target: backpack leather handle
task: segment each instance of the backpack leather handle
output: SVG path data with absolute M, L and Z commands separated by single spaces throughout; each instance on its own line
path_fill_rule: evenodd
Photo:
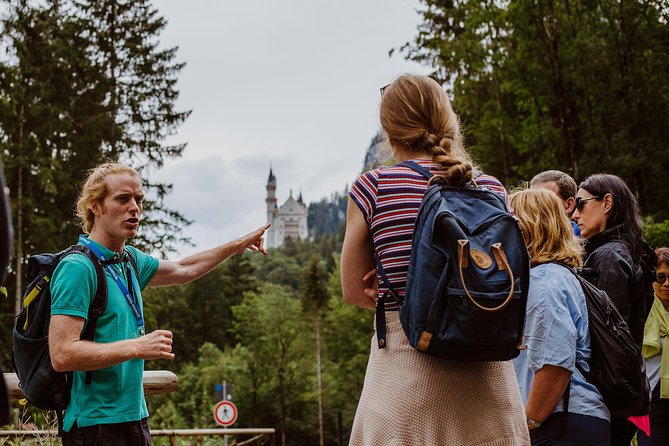
M 511 284 L 509 294 L 503 303 L 496 307 L 489 308 L 480 304 L 472 297 L 467 288 L 463 272 L 464 269 L 468 267 L 469 247 L 469 241 L 461 238 L 458 242 L 458 266 L 459 274 L 463 289 L 470 300 L 475 306 L 484 311 L 492 312 L 501 310 L 509 303 L 513 295 L 515 287 L 515 280 L 514 276 L 502 247 L 501 243 L 494 243 L 491 248 L 497 264 L 500 271 L 505 270 L 509 276 Z

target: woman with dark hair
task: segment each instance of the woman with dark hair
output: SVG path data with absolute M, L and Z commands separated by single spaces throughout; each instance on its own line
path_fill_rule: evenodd
M 373 311 L 378 304 L 386 319 L 387 338 L 383 348 L 379 348 L 376 335 L 372 338 L 369 362 L 350 438 L 350 445 L 462 445 L 493 446 L 530 445 L 528 429 L 522 402 L 511 361 L 481 362 L 450 361 L 425 355 L 410 345 L 400 323 L 397 301 L 380 299 L 388 289 L 378 278 L 374 262 L 375 255 L 400 298 L 404 298 L 412 244 L 412 235 L 419 207 L 428 185 L 423 176 L 402 165 L 392 165 L 366 172 L 355 181 L 349 193 L 346 230 L 341 259 L 341 281 L 344 301 Z M 427 76 L 403 75 L 381 91 L 380 119 L 396 162 L 411 160 L 440 177 L 448 184 L 462 186 L 475 178 L 478 187 L 486 187 L 507 199 L 507 192 L 497 179 L 474 171 L 469 157 L 462 145 L 458 119 L 443 88 Z
M 650 410 L 650 439 L 640 434 L 638 440 L 639 446 L 665 446 L 669 444 L 669 346 L 665 346 L 666 340 L 669 333 L 669 248 L 663 247 L 655 251 L 658 257 L 656 280 L 654 284 L 655 298 L 648 318 L 646 322 L 642 349 L 646 360 L 646 370 L 652 391 Z
M 643 337 L 644 325 L 653 301 L 652 278 L 656 261 L 656 256 L 644 241 L 641 216 L 638 204 L 633 194 L 621 178 L 608 174 L 596 174 L 588 177 L 580 184 L 575 203 L 575 211 L 571 218 L 577 222 L 582 237 L 587 239 L 584 272 L 589 280 L 596 286 L 607 293 L 627 323 L 635 341 L 641 348 Z M 629 420 L 613 417 L 611 424 L 611 444 L 628 446 L 637 429 Z

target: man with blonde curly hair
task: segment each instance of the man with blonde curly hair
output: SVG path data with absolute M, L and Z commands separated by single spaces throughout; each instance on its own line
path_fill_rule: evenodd
M 249 249 L 267 253 L 263 245 L 263 236 L 269 224 L 235 240 L 177 261 L 157 259 L 125 243 L 136 235 L 141 221 L 144 193 L 140 176 L 134 169 L 120 164 L 106 163 L 91 170 L 77 202 L 77 213 L 85 234 L 80 237 L 79 243 L 89 248 L 99 260 L 106 273 L 108 302 L 105 311 L 98 317 L 94 341 L 81 340 L 80 336 L 88 321 L 89 307 L 98 285 L 95 266 L 85 255 L 68 255 L 57 266 L 50 286 L 52 297 L 49 345 L 52 364 L 56 371 L 73 371 L 72 389 L 63 424 L 63 445 L 86 445 L 143 446 L 152 444 L 148 426 L 148 413 L 143 392 L 142 377 L 145 360 L 172 359 L 172 333 L 166 329 L 145 333 L 142 309 L 141 290 L 147 286 L 161 286 L 183 284 L 201 277 L 233 255 Z M 88 379 L 85 374 L 92 371 Z

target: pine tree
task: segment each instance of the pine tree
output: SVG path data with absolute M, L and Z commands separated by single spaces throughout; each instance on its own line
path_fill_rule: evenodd
M 73 0 L 76 9 L 87 25 L 83 35 L 89 42 L 88 52 L 90 57 L 105 76 L 107 99 L 105 105 L 109 115 L 115 122 L 111 136 L 101 148 L 107 158 L 132 165 L 142 171 L 161 167 L 167 159 L 181 156 L 186 144 L 166 144 L 165 141 L 189 115 L 191 111 L 177 111 L 175 105 L 179 93 L 176 87 L 178 76 L 185 64 L 175 61 L 178 47 L 159 49 L 159 35 L 166 25 L 165 20 L 152 5 L 150 0 Z M 172 185 L 148 182 L 144 177 L 150 200 L 145 200 L 145 217 L 143 221 L 143 232 L 133 243 L 141 247 L 150 247 L 164 253 L 171 250 L 176 242 L 185 241 L 180 235 L 180 229 L 190 223 L 184 216 L 166 206 L 164 200 Z
M 72 207 L 77 195 L 77 187 L 85 174 L 85 169 L 103 160 L 98 147 L 107 136 L 105 132 L 112 125 L 103 106 L 104 92 L 97 88 L 102 81 L 94 67 L 87 58 L 79 34 L 81 23 L 57 2 L 48 2 L 42 6 L 29 6 L 25 0 L 19 0 L 8 5 L 8 14 L 3 22 L 1 40 L 7 51 L 0 62 L 0 147 L 4 158 L 14 217 L 14 281 L 15 313 L 19 308 L 22 287 L 23 267 L 26 256 L 37 251 L 56 251 L 75 238 L 79 230 L 73 221 Z
M 176 112 L 174 106 L 178 93 L 175 87 L 178 74 L 184 65 L 174 62 L 176 48 L 158 50 L 158 36 L 166 23 L 146 1 L 128 2 L 94 2 L 9 0 L 4 10 L 0 25 L 0 146 L 11 196 L 15 232 L 13 281 L 8 288 L 16 303 L 14 311 L 18 311 L 25 259 L 36 252 L 57 251 L 72 243 L 80 231 L 74 220 L 73 207 L 80 185 L 89 169 L 109 158 L 143 168 L 160 167 L 166 158 L 180 155 L 184 145 L 167 146 L 162 143 L 190 113 Z M 142 236 L 132 244 L 164 252 L 169 251 L 180 238 L 180 229 L 189 222 L 179 213 L 166 207 L 163 201 L 171 186 L 146 182 L 145 186 L 153 200 L 146 200 Z M 7 354 L 9 342 L 0 342 L 0 353 Z M 11 321 L 2 319 L 0 325 L 11 326 Z
M 669 215 L 665 205 L 654 191 L 662 188 L 661 179 L 667 169 L 666 142 L 669 138 L 669 56 L 666 50 L 669 33 L 666 1 L 638 1 L 593 0 L 588 2 L 518 0 L 514 2 L 423 0 L 423 21 L 414 40 L 403 48 L 407 57 L 431 66 L 434 76 L 452 92 L 454 108 L 460 113 L 466 133 L 466 145 L 487 171 L 509 184 L 528 179 L 543 170 L 560 168 L 580 180 L 593 173 L 607 171 L 621 176 L 635 193 L 644 212 L 665 216 Z
M 310 260 L 305 273 L 302 290 L 302 297 L 303 311 L 307 313 L 314 321 L 314 326 L 316 342 L 316 368 L 319 422 L 320 446 L 324 446 L 323 396 L 322 383 L 322 366 L 321 337 L 321 322 L 323 317 L 323 313 L 326 307 L 329 299 L 326 284 L 326 276 L 318 258 L 315 254 Z

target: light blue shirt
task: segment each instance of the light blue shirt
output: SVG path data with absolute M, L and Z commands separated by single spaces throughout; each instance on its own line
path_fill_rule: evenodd
M 513 362 L 520 391 L 524 405 L 527 401 L 535 372 L 547 365 L 562 367 L 572 372 L 570 387 L 569 412 L 610 420 L 610 414 L 595 386 L 587 382 L 576 366 L 577 362 L 584 370 L 589 371 L 587 362 L 591 355 L 587 308 L 584 294 L 578 280 L 565 267 L 552 263 L 537 266 L 531 269 L 524 333 L 524 343 L 527 347 Z M 562 398 L 552 412 L 563 412 L 564 406 Z

